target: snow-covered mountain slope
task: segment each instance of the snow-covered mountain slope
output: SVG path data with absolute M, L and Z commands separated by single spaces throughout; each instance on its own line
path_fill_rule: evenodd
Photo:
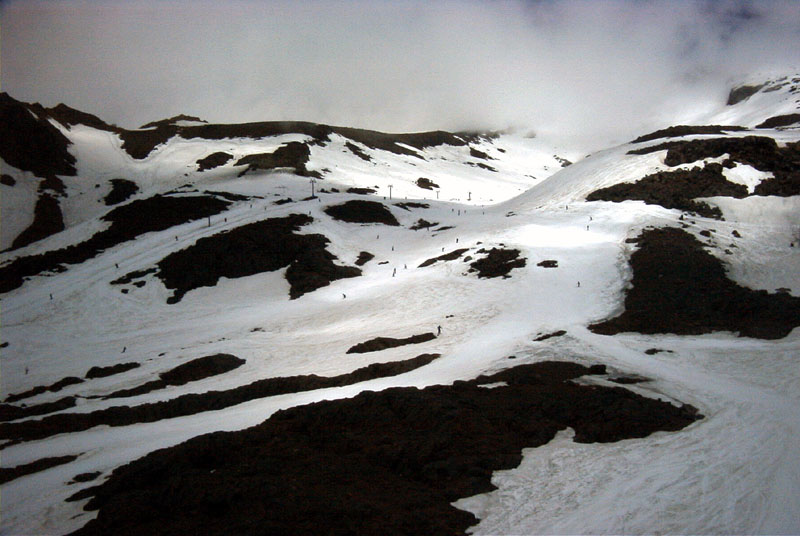
M 35 208 L 44 196 L 57 200 L 63 231 L 45 207 L 40 238 L 2 253 L 2 412 L 3 533 L 66 534 L 87 524 L 86 533 L 188 531 L 199 522 L 209 531 L 248 532 L 243 522 L 297 515 L 289 530 L 301 531 L 318 516 L 332 532 L 375 532 L 374 516 L 386 531 L 445 532 L 468 529 L 475 534 L 668 532 L 685 533 L 795 533 L 800 527 L 795 498 L 800 490 L 798 435 L 800 288 L 800 204 L 797 124 L 755 129 L 769 117 L 797 113 L 797 82 L 769 82 L 744 100 L 708 112 L 709 124 L 740 125 L 747 129 L 659 136 L 579 157 L 516 134 L 454 134 L 392 135 L 307 124 L 206 125 L 193 118 L 174 118 L 130 134 L 79 112 L 20 104 L 52 143 L 62 135 L 76 172 L 71 176 L 63 152 L 50 151 L 46 166 L 32 153 L 3 154 L 2 239 L 6 249 L 35 221 Z M 543 361 L 607 367 L 558 373 Z M 303 454 L 258 465 L 294 448 Z

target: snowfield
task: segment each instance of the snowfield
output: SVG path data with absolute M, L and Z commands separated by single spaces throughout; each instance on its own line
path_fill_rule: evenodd
M 312 140 L 305 134 L 215 140 L 172 138 L 141 160 L 129 156 L 116 133 L 81 125 L 69 128 L 52 121 L 70 139 L 77 170 L 60 202 L 66 230 L 1 256 L 2 263 L 80 243 L 109 225 L 99 219 L 111 208 L 102 203 L 111 179 L 125 178 L 140 187 L 133 200 L 173 191 L 226 192 L 247 196 L 219 214 L 127 240 L 63 271 L 32 276 L 2 297 L 2 398 L 72 376 L 83 378 L 90 367 L 135 362 L 141 367 L 23 399 L 28 406 L 76 395 L 76 406 L 61 413 L 87 413 L 111 407 L 166 401 L 185 394 L 232 389 L 259 379 L 298 375 L 336 376 L 376 363 L 405 360 L 426 352 L 442 357 L 410 372 L 337 387 L 260 398 L 214 411 L 125 426 L 104 426 L 1 446 L 2 468 L 18 467 L 48 457 L 79 455 L 75 460 L 3 483 L 0 534 L 65 534 L 80 528 L 97 514 L 66 498 L 107 478 L 113 470 L 147 454 L 209 432 L 241 430 L 259 424 L 279 410 L 393 387 L 447 385 L 522 364 L 553 360 L 607 365 L 609 375 L 581 377 L 577 383 L 610 386 L 616 374 L 649 379 L 625 387 L 643 396 L 696 407 L 704 417 L 681 430 L 608 443 L 575 443 L 569 428 L 541 447 L 525 449 L 520 467 L 493 473 L 494 491 L 454 502 L 480 519 L 471 534 L 619 534 L 623 533 L 784 534 L 800 533 L 800 413 L 800 329 L 777 341 L 746 338 L 722 331 L 698 335 L 595 334 L 587 326 L 620 314 L 632 276 L 628 261 L 637 244 L 626 241 L 648 227 L 679 226 L 709 244 L 708 252 L 724 262 L 729 279 L 749 288 L 800 295 L 800 196 L 709 197 L 705 201 L 721 209 L 725 220 L 700 217 L 640 201 L 586 202 L 590 192 L 667 169 L 664 151 L 630 156 L 629 150 L 666 141 L 620 145 L 583 158 L 549 147 L 545 140 L 506 133 L 458 146 L 444 144 L 413 150 L 423 158 L 371 148 L 334 133 L 327 144 L 311 144 L 307 170 L 320 172 L 312 199 L 310 179 L 283 168 L 239 175 L 238 158 Z M 362 250 L 374 255 L 358 277 L 340 279 L 291 301 L 284 268 L 190 290 L 179 303 L 166 304 L 171 292 L 155 274 L 144 275 L 142 286 L 109 284 L 126 273 L 153 268 L 163 257 L 196 244 L 199 239 L 255 221 L 303 213 L 314 218 L 298 234 L 323 234 L 338 265 L 353 266 Z M 90 398 L 141 384 L 182 363 L 216 353 L 233 354 L 247 362 L 231 372 L 123 399 Z M 740 124 L 751 128 L 768 117 L 798 111 L 789 85 L 708 114 L 699 124 Z M 18 180 L 15 187 L 2 186 L 2 245 L 5 249 L 31 221 L 38 183 L 30 173 L 5 164 L 2 171 Z M 482 279 L 471 273 L 465 258 L 495 247 L 519 250 L 526 263 L 503 278 Z M 324 208 L 357 199 L 382 202 L 401 225 L 346 223 L 326 215 Z M 350 346 L 377 337 L 406 337 L 440 327 L 442 336 L 427 342 L 363 354 L 346 354 Z M 740 163 L 724 172 L 729 181 L 753 188 L 774 175 Z M 797 126 L 728 133 L 725 137 L 769 136 L 782 146 L 800 140 Z M 217 151 L 233 155 L 226 164 L 200 173 L 195 162 Z M 423 261 L 465 247 L 462 257 L 419 268 Z M 71 483 L 76 474 L 101 472 L 95 481 Z M 439 186 L 428 191 L 416 183 L 426 177 Z M 347 192 L 347 188 L 373 188 L 371 196 Z M 431 228 L 409 229 L 421 219 L 434 224 Z M 560 330 L 567 334 L 538 341 L 533 339 Z M 370 160 L 357 156 L 346 144 L 355 144 Z M 537 265 L 544 260 L 557 260 L 555 269 Z M 577 161 L 563 169 L 559 157 Z M 720 137 L 696 134 L 686 140 Z

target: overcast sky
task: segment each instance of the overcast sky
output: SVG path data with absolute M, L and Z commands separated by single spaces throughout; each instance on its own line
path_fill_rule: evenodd
M 273 1 L 115 0 L 73 1 L 7 0 L 1 3 L 0 84 L 15 98 L 51 106 L 62 102 L 128 128 L 183 112 L 216 122 L 292 119 L 394 131 L 513 127 L 607 139 L 624 139 L 659 120 L 726 97 L 730 82 L 752 71 L 797 71 L 800 58 L 800 3 L 796 1 L 561 1 L 470 2 L 462 1 Z

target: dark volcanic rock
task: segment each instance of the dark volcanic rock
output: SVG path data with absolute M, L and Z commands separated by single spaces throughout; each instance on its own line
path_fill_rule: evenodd
M 337 258 L 325 249 L 328 241 L 323 235 L 300 235 L 305 237 L 305 247 L 299 252 L 294 261 L 289 265 L 285 276 L 290 285 L 290 298 L 295 299 L 307 293 L 328 285 L 332 281 L 344 278 L 356 277 L 361 275 L 361 270 L 354 267 L 336 265 L 333 261 Z
M 110 227 L 97 233 L 87 241 L 61 249 L 26 257 L 21 257 L 0 268 L 0 294 L 22 286 L 25 277 L 35 275 L 45 271 L 63 270 L 62 264 L 78 264 L 92 258 L 102 251 L 146 233 L 160 231 L 184 223 L 217 214 L 225 209 L 230 203 L 213 197 L 203 196 L 184 196 L 178 197 L 157 195 L 150 198 L 137 200 L 117 207 L 101 218 L 111 223 Z
M 764 196 L 776 196 L 787 197 L 800 195 L 800 170 L 790 173 L 775 173 L 774 178 L 763 180 L 755 187 L 754 194 Z
M 731 157 L 726 161 L 729 165 L 735 162 L 751 166 L 761 171 L 774 173 L 774 178 L 762 181 L 755 189 L 755 195 L 771 195 L 790 196 L 800 194 L 800 142 L 787 143 L 785 147 L 779 147 L 773 138 L 754 136 L 740 138 L 718 138 L 701 140 L 668 142 L 634 151 L 629 151 L 629 154 L 645 154 L 659 150 L 667 150 L 665 164 L 673 166 L 719 156 L 728 153 Z
M 148 123 L 140 127 L 142 129 L 146 129 L 156 127 L 160 127 L 174 125 L 181 121 L 188 121 L 195 122 L 208 123 L 196 116 L 191 116 L 183 114 L 179 114 L 170 118 L 160 120 Z
M 420 218 L 415 224 L 409 228 L 413 230 L 418 230 L 437 226 L 440 223 L 436 222 L 430 222 L 424 219 Z
M 100 130 L 112 131 L 113 132 L 120 130 L 116 126 L 108 124 L 96 116 L 91 114 L 74 109 L 60 102 L 56 107 L 45 109 L 46 113 L 60 123 L 68 128 L 74 125 L 81 124 Z
M 433 190 L 435 188 L 439 188 L 439 185 L 435 183 L 431 180 L 427 178 L 421 177 L 416 180 L 416 185 L 421 188 L 429 190 Z
M 740 336 L 767 339 L 776 339 L 784 337 L 800 324 L 800 299 L 783 293 L 771 294 L 742 287 L 727 278 L 721 262 L 703 249 L 702 244 L 687 232 L 674 228 L 645 230 L 639 237 L 639 248 L 632 254 L 629 262 L 633 270 L 632 286 L 625 298 L 625 311 L 615 318 L 590 326 L 593 332 L 609 335 L 623 332 L 693 334 L 726 331 L 738 332 Z
M 138 186 L 134 181 L 119 178 L 111 180 L 112 186 L 112 190 L 104 199 L 104 203 L 108 206 L 115 205 L 125 201 L 140 190 Z
M 800 114 L 796 113 L 794 114 L 790 114 L 775 116 L 769 118 L 760 124 L 755 127 L 757 128 L 771 128 L 782 127 L 800 123 Z
M 115 365 L 102 367 L 98 366 L 91 367 L 84 377 L 87 379 L 93 379 L 105 377 L 118 374 L 140 367 L 140 363 L 131 362 L 126 363 L 120 363 Z
M 135 280 L 143 277 L 149 274 L 157 272 L 157 268 L 149 268 L 151 269 L 133 271 L 121 277 L 111 281 L 110 284 L 115 285 L 125 284 L 129 284 Z
M 5 401 L 11 403 L 46 392 L 57 392 L 68 386 L 78 384 L 83 382 L 82 378 L 70 377 L 72 376 L 63 378 L 52 384 L 47 386 L 37 386 L 24 392 L 8 395 Z
M 538 266 L 546 268 L 554 268 L 558 267 L 558 261 L 556 260 L 544 260 L 537 263 L 537 267 Z
M 339 205 L 330 206 L 324 209 L 325 213 L 337 220 L 353 223 L 380 223 L 393 226 L 398 226 L 399 222 L 385 205 L 376 201 L 356 200 L 352 200 Z
M 347 189 L 346 193 L 361 195 L 368 195 L 373 194 L 377 192 L 377 190 L 370 188 L 365 188 L 353 187 Z
M 238 160 L 235 164 L 236 166 L 247 165 L 248 167 L 238 175 L 241 176 L 250 171 L 267 170 L 282 168 L 294 168 L 294 173 L 301 176 L 313 176 L 319 178 L 320 176 L 318 172 L 311 172 L 305 168 L 310 156 L 310 150 L 308 144 L 300 142 L 290 142 L 283 145 L 271 153 L 264 153 L 248 155 Z
M 556 337 L 560 337 L 568 333 L 564 330 L 559 330 L 557 331 L 552 333 L 546 334 L 544 334 L 532 340 L 536 341 L 534 342 L 539 342 L 552 338 Z
M 155 147 L 178 135 L 185 139 L 201 138 L 206 139 L 247 138 L 258 139 L 285 134 L 296 133 L 308 135 L 317 143 L 328 142 L 330 134 L 336 133 L 371 148 L 389 151 L 394 153 L 419 157 L 416 152 L 397 144 L 399 143 L 420 149 L 444 144 L 460 146 L 467 144 L 461 137 L 447 132 L 439 131 L 409 134 L 390 134 L 360 129 L 329 126 L 305 122 L 278 121 L 237 124 L 216 124 L 191 126 L 161 125 L 153 129 L 120 131 L 124 149 L 136 159 L 146 158 Z
M 439 261 L 450 261 L 455 260 L 461 257 L 464 253 L 468 251 L 468 248 L 463 248 L 461 249 L 457 249 L 447 253 L 434 258 L 428 259 L 420 264 L 418 268 L 429 266 Z
M 507 278 L 510 271 L 515 268 L 520 268 L 526 266 L 526 259 L 520 256 L 520 250 L 514 249 L 492 248 L 491 250 L 481 249 L 476 253 L 486 253 L 485 257 L 475 261 L 470 264 L 470 272 L 477 272 L 479 278 L 485 278 L 502 277 Z
M 433 333 L 424 333 L 400 339 L 385 337 L 378 337 L 355 345 L 346 351 L 347 354 L 373 352 L 406 345 L 423 343 L 435 339 L 436 335 Z
M 470 156 L 474 158 L 477 158 L 487 160 L 491 159 L 488 155 L 488 154 L 472 147 L 470 147 Z
M 75 476 L 72 481 L 67 484 L 82 483 L 89 482 L 94 480 L 102 474 L 99 470 L 94 472 L 81 473 Z
M 31 172 L 40 177 L 63 175 L 73 176 L 77 172 L 74 166 L 76 159 L 67 149 L 71 142 L 53 125 L 48 120 L 47 111 L 39 105 L 29 105 L 15 100 L 6 93 L 0 93 L 0 157 L 8 164 L 22 170 Z
M 414 358 L 386 363 L 375 363 L 346 374 L 332 377 L 322 377 L 314 375 L 261 379 L 245 385 L 224 391 L 212 391 L 196 394 L 187 394 L 165 401 L 134 406 L 118 406 L 87 413 L 65 413 L 54 415 L 38 420 L 0 424 L 0 439 L 11 439 L 12 443 L 43 438 L 62 433 L 81 431 L 100 425 L 123 426 L 141 422 L 150 422 L 222 409 L 256 399 L 285 394 L 349 385 L 373 379 L 398 375 L 426 365 L 438 358 L 440 354 L 423 354 Z
M 241 432 L 208 434 L 157 452 L 115 470 L 105 483 L 73 495 L 73 499 L 92 497 L 85 509 L 99 510 L 96 518 L 74 534 L 311 534 L 323 527 L 326 534 L 460 534 L 477 521 L 473 515 L 450 505 L 457 499 L 493 490 L 492 472 L 518 466 L 523 448 L 543 445 L 568 426 L 573 428 L 578 442 L 606 442 L 646 436 L 658 430 L 678 430 L 701 418 L 689 407 L 679 408 L 661 401 L 640 397 L 625 389 L 575 385 L 567 380 L 591 372 L 585 367 L 570 363 L 548 362 L 522 366 L 468 382 L 424 388 L 396 388 L 378 392 L 363 392 L 354 398 L 322 402 L 278 412 L 262 424 Z M 486 390 L 479 385 L 505 381 L 508 385 Z
M 245 360 L 229 354 L 216 354 L 198 358 L 190 361 L 163 373 L 159 374 L 160 379 L 164 381 L 166 385 L 176 386 L 203 379 L 228 372 L 237 368 L 245 363 Z
M 160 374 L 158 380 L 154 380 L 133 388 L 117 391 L 106 396 L 104 399 L 131 397 L 172 386 L 177 386 L 225 373 L 244 365 L 245 360 L 229 354 L 215 354 L 195 359 Z
M 758 85 L 743 85 L 732 89 L 729 93 L 728 99 L 726 104 L 729 106 L 734 105 L 746 100 L 768 84 L 760 84 Z
M 34 221 L 16 237 L 11 246 L 11 250 L 20 248 L 62 231 L 65 229 L 63 218 L 59 202 L 55 197 L 47 193 L 40 193 L 34 211 Z
M 479 162 L 480 163 L 467 162 L 467 164 L 471 166 L 480 168 L 489 171 L 494 172 L 498 172 L 496 171 L 498 170 L 493 167 L 483 163 Z
M 56 401 L 24 406 L 16 406 L 9 404 L 0 404 L 0 421 L 5 422 L 13 420 L 48 414 L 71 408 L 76 406 L 76 397 L 70 396 L 56 400 Z
M 284 218 L 274 218 L 252 223 L 208 237 L 201 238 L 193 245 L 183 250 L 172 253 L 158 263 L 158 276 L 167 288 L 174 290 L 173 296 L 168 299 L 168 303 L 177 303 L 189 291 L 200 287 L 214 286 L 220 277 L 237 278 L 280 269 L 289 266 L 285 276 L 291 285 L 290 296 L 294 299 L 305 293 L 327 285 L 333 280 L 361 275 L 358 268 L 334 265 L 335 257 L 325 249 L 328 241 L 322 234 L 294 234 L 300 227 L 314 220 L 309 216 L 293 214 Z
M 215 168 L 223 165 L 233 159 L 233 155 L 225 152 L 216 152 L 196 161 L 196 163 L 200 172 Z
M 0 176 L 0 184 L 2 184 L 8 186 L 12 186 L 12 187 L 16 185 L 16 180 L 11 176 L 7 174 L 3 174 L 1 175 Z
M 776 162 L 782 160 L 777 144 L 774 139 L 761 136 L 748 136 L 744 137 L 671 141 L 639 149 L 629 151 L 628 154 L 642 155 L 662 150 L 668 150 L 664 162 L 669 166 L 676 166 L 682 164 L 695 162 L 707 158 L 715 158 L 729 152 L 731 160 L 750 165 L 762 171 L 770 171 L 776 166 Z
M 609 381 L 619 384 L 624 385 L 635 384 L 649 382 L 650 380 L 646 378 L 632 377 L 623 376 L 621 377 L 609 378 Z
M 368 162 L 372 160 L 370 156 L 366 154 L 363 150 L 354 144 L 348 141 L 345 145 L 351 152 L 363 160 Z
M 358 266 L 362 266 L 374 258 L 374 255 L 370 253 L 365 251 L 361 251 L 355 263 Z
M 42 471 L 46 469 L 71 462 L 78 458 L 77 454 L 57 457 L 43 458 L 27 464 L 10 468 L 6 467 L 0 468 L 0 484 L 8 482 L 27 475 Z
M 407 145 L 421 150 L 427 147 L 443 145 L 462 146 L 467 144 L 463 137 L 444 131 L 438 131 L 404 134 L 390 134 L 374 131 L 341 127 L 329 127 L 334 132 L 373 149 L 381 149 L 397 154 L 414 156 L 422 159 L 418 153 L 399 144 Z
M 694 212 L 707 217 L 722 217 L 719 209 L 712 208 L 705 203 L 694 201 L 696 197 L 728 196 L 738 198 L 746 197 L 748 193 L 746 186 L 729 182 L 722 173 L 722 166 L 718 164 L 709 164 L 702 168 L 696 167 L 690 170 L 681 170 L 660 172 L 646 176 L 635 183 L 621 183 L 592 192 L 586 197 L 587 201 L 607 201 L 620 202 L 626 200 L 641 200 L 648 204 L 656 204 L 668 208 Z
M 250 196 L 223 191 L 218 191 L 204 190 L 203 193 L 209 195 L 220 197 L 228 201 L 233 201 L 233 202 L 250 200 L 252 198 Z
M 700 126 L 678 125 L 659 130 L 646 135 L 640 136 L 630 143 L 639 143 L 653 140 L 661 138 L 676 137 L 680 137 L 689 135 L 710 134 L 724 134 L 725 132 L 742 131 L 748 130 L 744 127 L 740 126 L 704 125 Z
M 411 208 L 422 208 L 426 209 L 430 207 L 430 205 L 426 203 L 414 202 L 400 202 L 395 204 L 395 206 L 405 209 L 410 211 Z

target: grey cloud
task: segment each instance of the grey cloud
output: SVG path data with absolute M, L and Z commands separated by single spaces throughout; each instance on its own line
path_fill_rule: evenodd
M 8 1 L 2 6 L 2 85 L 14 97 L 53 105 L 61 101 L 127 127 L 179 113 L 195 114 L 215 122 L 297 119 L 394 131 L 517 127 L 578 137 L 587 142 L 624 139 L 661 119 L 688 107 L 720 100 L 732 78 L 764 68 L 795 69 L 800 48 L 800 16 L 795 2 L 692 1 L 526 2 L 317 1 L 306 2 L 106 0 L 62 2 Z

